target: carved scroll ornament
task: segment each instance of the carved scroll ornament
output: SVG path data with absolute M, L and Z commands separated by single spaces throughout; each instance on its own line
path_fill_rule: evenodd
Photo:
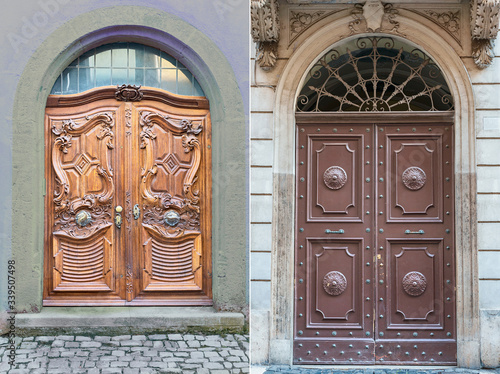
M 120 86 L 117 86 L 117 89 L 115 93 L 115 98 L 119 101 L 131 102 L 138 101 L 142 100 L 143 96 L 143 92 L 140 90 L 141 86 L 129 85 L 124 84 Z
M 257 52 L 256 59 L 262 69 L 268 70 L 275 66 L 277 58 L 277 48 L 280 36 L 279 23 L 279 11 L 278 0 L 252 0 L 251 5 L 251 33 L 253 40 L 257 46 Z
M 497 35 L 499 27 L 500 1 L 496 0 L 471 0 L 471 23 L 472 45 L 472 55 L 476 64 L 479 68 L 485 68 L 491 64 L 494 56 L 493 49 L 493 42 Z

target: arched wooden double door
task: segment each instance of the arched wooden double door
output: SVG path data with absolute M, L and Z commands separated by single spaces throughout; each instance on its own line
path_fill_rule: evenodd
M 44 305 L 211 305 L 211 166 L 210 119 L 208 101 L 204 98 L 173 95 L 157 89 L 142 89 L 132 86 L 98 88 L 78 95 L 48 96 L 45 120 L 46 193 L 45 206 L 45 264 Z

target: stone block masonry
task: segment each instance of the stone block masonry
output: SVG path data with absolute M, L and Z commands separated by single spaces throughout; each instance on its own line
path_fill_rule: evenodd
M 15 366 L 9 366 L 6 350 L 8 340 L 0 336 L 0 373 L 18 374 L 31 373 L 35 374 L 70 373 L 109 373 L 142 374 L 148 373 L 219 374 L 249 373 L 248 352 L 249 339 L 248 335 L 231 334 L 223 335 L 183 334 L 166 334 L 149 335 L 89 336 L 68 335 L 25 337 L 17 340 Z

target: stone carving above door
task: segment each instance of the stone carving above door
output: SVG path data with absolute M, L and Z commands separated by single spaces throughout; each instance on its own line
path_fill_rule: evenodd
M 262 69 L 268 70 L 274 67 L 277 59 L 277 48 L 280 37 L 279 12 L 278 0 L 252 0 L 251 5 L 251 33 L 253 40 L 257 45 L 257 52 L 256 59 Z

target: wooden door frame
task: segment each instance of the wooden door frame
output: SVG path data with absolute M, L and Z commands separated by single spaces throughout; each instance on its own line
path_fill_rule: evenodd
M 293 351 L 294 269 L 294 225 L 290 224 L 290 217 L 295 217 L 295 103 L 308 71 L 318 59 L 335 44 L 344 40 L 347 17 L 339 18 L 311 33 L 294 52 L 286 64 L 276 88 L 274 123 L 273 201 L 271 292 L 269 362 L 279 364 L 292 364 Z M 441 68 L 447 80 L 454 100 L 455 152 L 454 166 L 455 174 L 455 228 L 457 300 L 457 354 L 459 367 L 480 368 L 480 342 L 479 287 L 477 263 L 476 175 L 475 148 L 474 96 L 468 74 L 458 54 L 438 33 L 423 24 L 401 16 L 399 20 L 407 36 L 406 41 L 427 52 Z M 396 35 L 387 35 L 394 38 L 402 38 Z M 349 37 L 355 38 L 366 34 Z M 408 112 L 399 115 L 405 116 Z

